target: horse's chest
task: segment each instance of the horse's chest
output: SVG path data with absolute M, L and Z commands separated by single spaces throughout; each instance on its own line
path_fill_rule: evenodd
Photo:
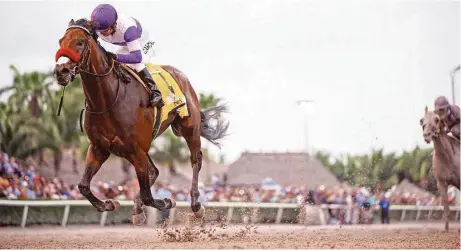
M 106 126 L 100 123 L 93 123 L 89 122 L 85 127 L 88 137 L 91 143 L 99 147 L 107 150 L 111 153 L 115 155 L 123 157 L 128 155 L 132 153 L 134 146 L 129 134 L 125 133 L 124 129 L 117 129 L 112 126 Z

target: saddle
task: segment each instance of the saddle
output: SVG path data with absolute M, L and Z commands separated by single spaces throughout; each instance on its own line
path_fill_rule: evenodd
M 159 90 L 162 96 L 162 99 L 165 104 L 162 108 L 157 110 L 155 116 L 154 131 L 153 136 L 156 137 L 161 123 L 167 120 L 169 115 L 173 112 L 178 113 L 181 118 L 190 117 L 189 109 L 188 109 L 185 96 L 182 91 L 177 81 L 171 76 L 169 72 L 164 69 L 159 65 L 155 65 L 147 62 L 146 66 Z M 138 74 L 138 73 L 133 70 L 129 67 L 127 65 L 121 64 L 121 68 L 128 74 L 133 77 L 140 82 L 147 93 L 150 93 L 150 90 L 146 84 Z

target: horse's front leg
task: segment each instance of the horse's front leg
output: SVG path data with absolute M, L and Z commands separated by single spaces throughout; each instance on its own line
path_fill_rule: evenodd
M 448 201 L 447 186 L 448 186 L 445 181 L 437 181 L 437 184 L 439 192 L 441 196 L 441 200 L 444 207 L 443 216 L 443 218 L 445 222 L 445 231 L 448 231 L 449 229 L 449 215 L 450 213 Z
M 151 187 L 155 182 L 159 174 L 159 172 L 155 165 L 149 164 L 147 154 L 142 152 L 138 152 L 134 155 L 127 158 L 135 168 L 138 179 L 140 189 L 135 198 L 134 201 L 135 204 L 133 208 L 133 224 L 138 226 L 143 224 L 147 220 L 141 205 L 151 206 L 160 210 L 170 209 L 176 206 L 176 202 L 172 199 L 166 198 L 162 200 L 160 199 L 154 199 L 151 192 Z
M 133 224 L 140 226 L 141 225 L 146 221 L 146 216 L 143 209 L 142 210 L 143 203 L 141 197 L 141 193 L 139 190 L 135 197 L 134 201 L 135 205 L 134 204 L 132 215 L 133 213 Z M 149 185 L 152 187 L 155 183 L 156 180 L 159 175 L 159 171 L 154 162 L 149 160 Z M 167 202 L 168 203 L 166 209 L 169 209 L 175 207 L 176 205 L 175 201 L 172 199 L 168 199 Z
M 90 202 L 99 212 L 110 211 L 114 210 L 119 206 L 119 202 L 114 202 L 107 200 L 104 202 L 95 197 L 90 188 L 91 181 L 94 176 L 99 170 L 104 162 L 105 162 L 111 154 L 105 150 L 90 144 L 87 151 L 86 162 L 85 164 L 86 166 L 83 176 L 78 186 L 81 194 L 90 201 Z

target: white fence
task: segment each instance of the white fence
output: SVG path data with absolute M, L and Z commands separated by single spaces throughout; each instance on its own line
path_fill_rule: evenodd
M 71 206 L 93 206 L 86 200 L 35 200 L 31 201 L 13 200 L 0 200 L 0 207 L 23 207 L 20 227 L 25 228 L 28 216 L 29 207 L 63 207 L 64 211 L 60 225 L 66 227 L 69 216 Z M 227 208 L 227 219 L 229 222 L 232 218 L 234 213 L 234 209 L 243 208 L 268 208 L 277 209 L 275 223 L 280 223 L 281 222 L 284 209 L 298 209 L 305 206 L 292 203 L 254 203 L 232 202 L 209 202 L 203 205 L 207 208 Z M 419 220 L 422 211 L 428 211 L 428 218 L 430 217 L 433 211 L 442 211 L 444 206 L 425 206 L 403 205 L 390 205 L 390 211 L 401 211 L 400 221 L 403 221 L 408 211 L 416 212 L 416 220 Z M 352 208 L 345 205 L 321 205 L 319 210 L 319 215 L 323 224 L 325 224 L 325 219 L 324 210 L 329 208 L 332 209 L 343 209 Z M 190 204 L 186 202 L 176 202 L 177 207 L 170 210 L 170 221 L 174 221 L 176 208 L 189 208 Z M 101 215 L 99 223 L 101 227 L 106 225 L 107 212 L 103 212 Z M 450 211 L 456 211 L 456 219 L 458 219 L 460 214 L 460 206 L 450 206 Z M 133 201 L 126 200 L 119 201 L 121 206 L 133 206 Z M 150 208 L 148 215 L 155 218 L 158 211 L 152 208 Z

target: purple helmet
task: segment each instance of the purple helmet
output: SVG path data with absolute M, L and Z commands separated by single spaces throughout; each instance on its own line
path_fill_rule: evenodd
M 450 107 L 450 104 L 448 100 L 445 96 L 438 96 L 434 102 L 435 109 L 438 110 L 444 109 Z
M 91 21 L 95 22 L 97 27 L 94 28 L 99 31 L 104 30 L 108 28 L 116 22 L 118 15 L 117 17 L 117 12 L 113 6 L 109 4 L 99 4 L 93 11 L 91 15 Z

